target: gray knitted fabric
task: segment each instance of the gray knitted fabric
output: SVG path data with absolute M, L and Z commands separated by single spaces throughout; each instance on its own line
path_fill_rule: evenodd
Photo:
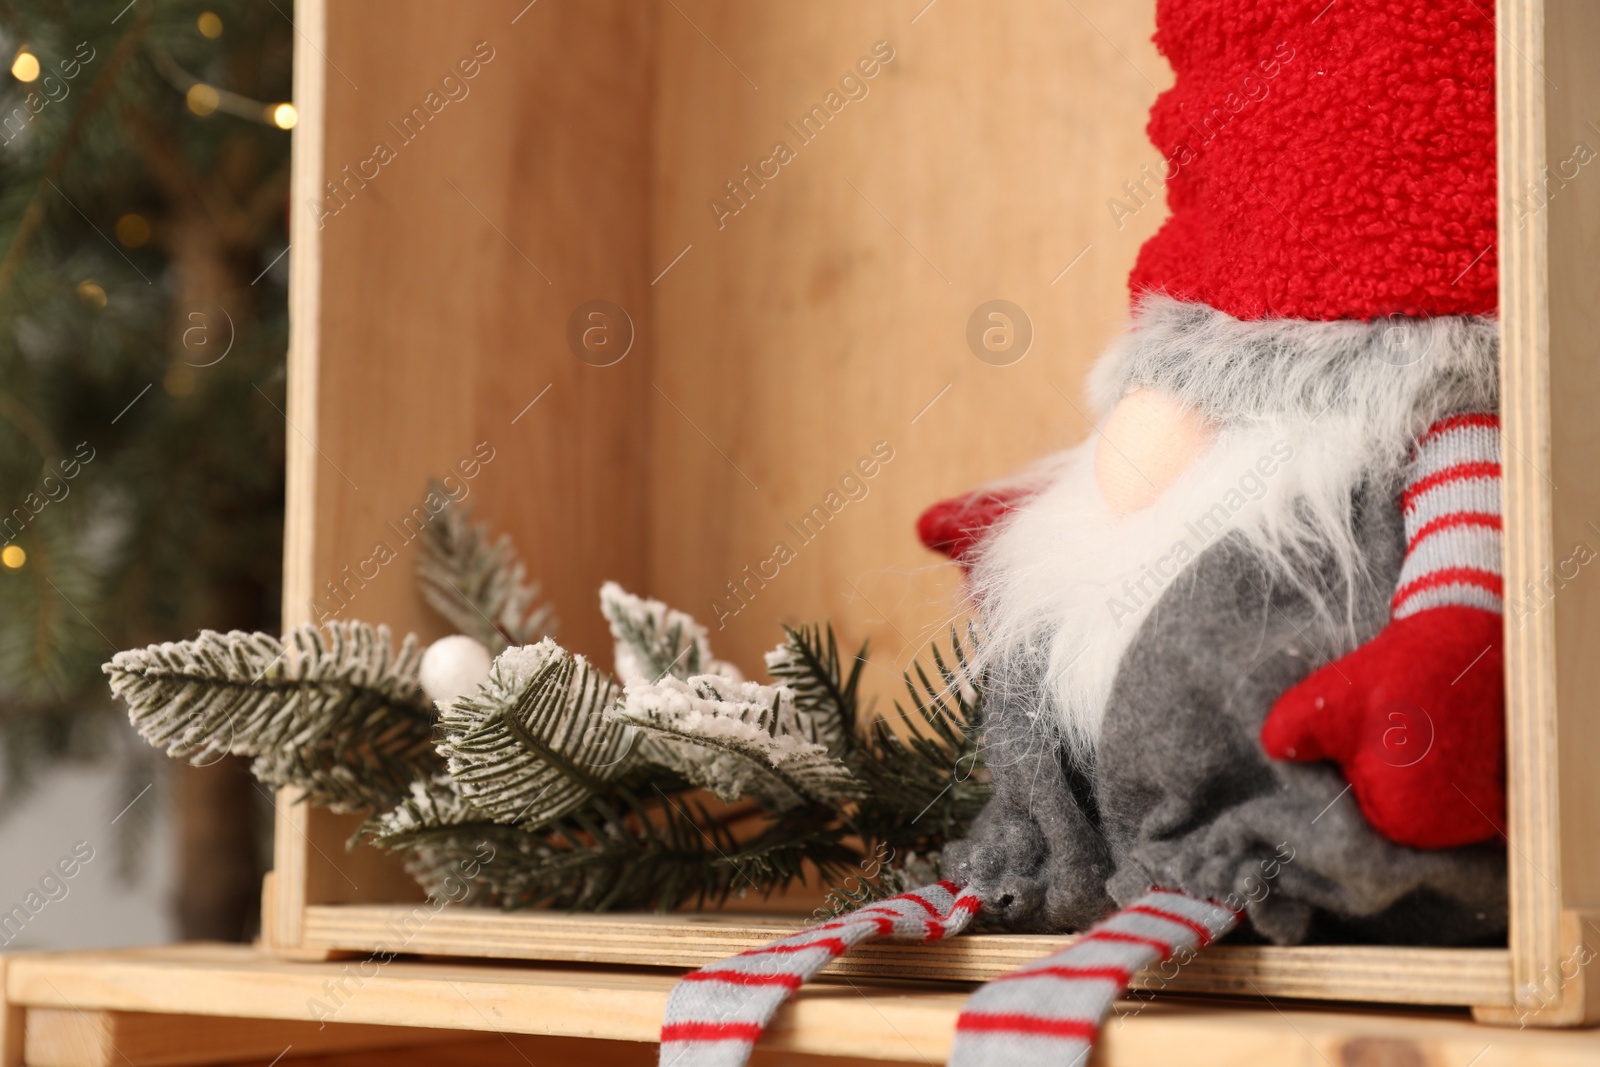
M 1273 701 L 1313 669 L 1337 657 L 1349 639 L 1314 611 L 1309 598 L 1230 536 L 1209 548 L 1164 593 L 1119 666 L 1092 766 L 1075 765 L 1026 708 L 1007 703 L 1005 693 L 1037 691 L 1035 684 L 997 685 L 984 737 L 996 792 L 966 840 L 951 845 L 944 854 L 948 876 L 978 893 L 988 917 L 1016 930 L 1054 932 L 1082 929 L 1157 886 L 1212 900 L 1242 899 L 1253 930 L 1272 942 L 1345 941 L 1447 945 L 1481 943 L 1503 937 L 1507 926 L 1506 859 L 1493 844 L 1426 853 L 1392 844 L 1369 828 L 1333 765 L 1284 763 L 1268 759 L 1257 738 Z M 1389 619 L 1389 600 L 1405 551 L 1396 484 L 1364 486 L 1355 503 L 1355 526 L 1372 581 L 1355 592 L 1355 631 L 1361 642 L 1371 638 Z M 1308 562 L 1302 578 L 1337 584 L 1338 569 L 1329 560 Z

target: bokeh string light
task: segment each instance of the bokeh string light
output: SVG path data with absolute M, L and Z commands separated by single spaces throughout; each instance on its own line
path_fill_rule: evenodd
M 30 83 L 37 80 L 42 70 L 38 59 L 26 46 L 17 52 L 10 69 L 13 76 L 19 81 L 26 83 Z
M 211 84 L 189 73 L 166 50 L 155 44 L 146 44 L 146 50 L 158 72 L 183 95 L 187 109 L 197 117 L 209 117 L 219 112 L 286 130 L 294 128 L 298 121 L 298 111 L 291 102 L 262 102 Z M 221 18 L 213 12 L 206 11 L 197 18 L 196 27 L 201 35 L 213 41 L 225 32 Z

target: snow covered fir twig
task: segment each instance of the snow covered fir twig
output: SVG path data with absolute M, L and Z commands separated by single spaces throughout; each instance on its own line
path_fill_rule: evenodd
M 583 910 L 715 905 L 734 895 L 768 895 L 805 882 L 862 900 L 897 890 L 908 866 L 924 873 L 947 839 L 961 834 L 989 793 L 976 740 L 983 695 L 970 665 L 974 636 L 954 631 L 905 677 L 909 701 L 864 726 L 858 693 L 867 649 L 842 654 L 831 625 L 785 628 L 782 643 L 765 658 L 771 684 L 752 682 L 713 655 L 706 630 L 691 616 L 607 582 L 599 598 L 616 643 L 614 678 L 550 638 L 552 617 L 511 546 L 455 505 L 437 518 L 418 571 L 424 598 L 461 633 L 420 652 L 415 636 L 395 648 L 386 629 L 353 621 L 285 635 L 204 632 L 195 639 L 118 653 L 104 668 L 141 736 L 174 758 L 205 764 L 226 753 L 254 756 L 253 772 L 267 784 L 299 786 L 310 803 L 368 814 L 359 840 L 403 855 L 408 869 L 429 892 L 440 892 L 464 862 L 474 864 L 469 900 L 507 908 L 548 905 Z

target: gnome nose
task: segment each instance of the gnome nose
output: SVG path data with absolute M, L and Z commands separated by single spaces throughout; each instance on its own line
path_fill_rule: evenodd
M 1100 428 L 1095 457 L 1096 482 L 1104 501 L 1118 514 L 1128 514 L 1148 506 L 1180 477 L 1194 459 L 1208 448 L 1216 433 L 1213 425 L 1193 408 L 1182 405 L 1173 396 L 1158 389 L 1139 388 L 1123 397 Z

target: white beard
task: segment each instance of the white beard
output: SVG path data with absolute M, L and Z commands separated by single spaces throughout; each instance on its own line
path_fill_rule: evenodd
M 1331 632 L 1346 633 L 1345 647 L 1319 650 L 1334 657 L 1354 646 L 1353 597 L 1368 578 L 1352 524 L 1353 499 L 1364 482 L 1399 485 L 1413 439 L 1432 422 L 1455 411 L 1495 409 L 1497 386 L 1497 336 L 1493 320 L 1456 318 L 1407 322 L 1420 357 L 1405 366 L 1393 363 L 1392 323 L 1266 321 L 1246 323 L 1206 307 L 1150 297 L 1136 313 L 1133 329 L 1109 349 L 1091 376 L 1091 393 L 1102 420 L 1121 395 L 1140 387 L 1159 389 L 1202 413 L 1218 427 L 1213 443 L 1149 506 L 1124 516 L 1110 509 L 1097 487 L 1093 465 L 1097 436 L 1044 462 L 1034 476 L 1048 486 L 1009 515 L 980 547 L 972 585 L 987 630 L 979 664 L 997 686 L 1030 685 L 1032 692 L 1008 692 L 1077 753 L 1093 751 L 1114 679 L 1129 644 L 1164 595 L 1181 595 L 1187 570 L 1203 550 L 1233 532 L 1268 564 L 1272 573 L 1306 591 Z M 1333 559 L 1342 579 L 1331 587 L 1311 573 L 1311 560 Z

